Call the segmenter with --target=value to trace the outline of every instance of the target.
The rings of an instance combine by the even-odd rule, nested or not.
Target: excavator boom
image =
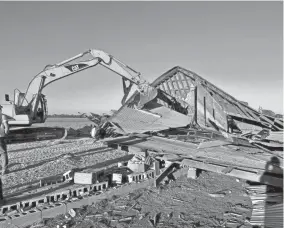
[[[123,80],[123,86],[125,94],[123,101],[124,102],[133,84],[135,84],[140,94],[140,101],[137,108],[142,108],[147,103],[155,98],[158,93],[157,89],[151,86],[146,80],[141,77],[140,73],[136,71],[111,55],[103,51],[99,50],[91,49],[59,63],[51,65],[47,65],[40,73],[35,76],[29,84],[25,94],[20,93],[21,97],[16,99],[16,95],[14,101],[14,111],[10,108],[7,113],[10,118],[9,124],[14,125],[30,125],[34,123],[41,123],[45,121],[47,114],[46,105],[46,101],[42,92],[43,89],[51,83],[89,68],[96,66],[99,64],[121,76]],[[43,112],[45,117],[39,120],[37,119],[39,105],[44,108]],[[130,85],[126,87],[125,81],[129,81]],[[21,121],[18,121],[17,118],[21,118]]]

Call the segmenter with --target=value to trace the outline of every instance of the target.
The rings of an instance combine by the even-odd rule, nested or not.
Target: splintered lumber
[[[220,140],[215,140],[213,141],[209,141],[200,143],[198,147],[198,149],[201,149],[215,147],[220,147],[220,146],[232,144],[231,142],[228,142]]]
[[[230,172],[226,173],[226,175],[231,176],[242,179],[248,180],[253,182],[257,182],[274,186],[279,187],[283,187],[283,179],[281,178],[276,177],[268,175],[264,173],[257,174],[237,169],[234,169]],[[186,159],[182,160],[182,165],[185,166],[192,167],[217,173],[223,174],[224,166],[209,164],[192,160]]]
[[[100,141],[102,142],[107,143],[111,144],[109,143],[117,144],[125,142],[125,141],[141,139],[149,137],[149,135],[143,134],[129,134],[131,135],[117,137],[115,138],[107,138]]]
[[[272,130],[266,138],[268,140],[282,142],[283,144],[283,131],[276,132],[272,132]]]
[[[196,144],[154,136],[150,136],[142,140],[132,139],[125,139],[124,141],[117,143],[114,138],[113,141],[109,141],[108,145],[117,144],[124,146],[133,146],[145,150],[149,150],[155,153],[162,154],[170,154],[177,155],[184,158],[188,162],[190,167],[197,168],[219,173],[226,173],[226,175],[234,176],[238,178],[275,186],[282,187],[282,178],[269,175],[268,173],[278,174],[283,175],[283,169],[282,171],[283,162],[279,159],[279,164],[273,163],[271,154],[269,154],[264,151],[254,147],[250,143],[250,147],[243,146],[239,146],[239,150],[232,149],[225,145],[217,147],[210,147],[198,149]],[[243,139],[239,140],[243,142]],[[258,154],[255,153],[262,153]]]
[[[175,166],[175,164],[173,163],[168,167],[157,177],[156,176],[155,183],[155,187],[157,187],[163,179],[167,176],[168,176]]]
[[[199,158],[194,160],[201,160],[201,157],[204,161],[208,162],[216,164],[216,163],[222,165],[222,164],[227,165],[239,167],[241,167],[246,170],[251,169],[249,170],[256,169],[262,171],[264,171],[271,172],[279,174],[283,174],[283,172],[282,168],[276,165],[270,163],[271,156],[267,157],[262,156],[262,157],[258,156],[258,157],[247,154],[247,152],[241,151],[233,151],[232,149],[220,148],[215,147],[213,148],[207,148],[203,150],[199,150],[195,154],[195,158]],[[266,169],[269,164],[274,169],[268,170]],[[244,150],[249,150],[249,148],[244,148]]]
[[[267,147],[274,148],[281,148],[282,147],[283,149],[283,143],[273,142],[272,141],[270,142],[256,141],[253,142],[256,143],[257,143]]]

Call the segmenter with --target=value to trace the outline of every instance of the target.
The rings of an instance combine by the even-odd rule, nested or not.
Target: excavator
[[[136,108],[140,109],[144,107],[144,105],[156,98],[158,94],[158,90],[150,85],[146,80],[141,77],[140,73],[136,71],[111,55],[101,50],[90,49],[73,57],[56,64],[48,65],[31,80],[25,93],[24,93],[17,89],[14,90],[14,100],[10,100],[9,95],[5,93],[6,104],[1,104],[3,108],[2,113],[7,116],[10,128],[10,132],[7,137],[7,143],[15,143],[58,138],[66,136],[66,132],[65,129],[59,128],[37,127],[32,126],[33,124],[42,123],[46,121],[48,115],[47,100],[43,92],[44,88],[54,82],[79,72],[98,65],[101,65],[121,76],[123,85],[124,95],[121,102],[123,105],[134,83],[135,84],[140,94],[140,100]]]

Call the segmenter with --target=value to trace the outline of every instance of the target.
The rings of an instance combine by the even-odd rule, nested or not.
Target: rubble
[[[95,221],[106,226],[110,224],[125,224],[140,221],[144,225],[153,227],[171,225],[170,220],[174,219],[189,226],[214,227],[237,227],[251,225],[268,225],[276,227],[282,224],[279,213],[283,213],[283,172],[283,119],[271,112],[253,110],[246,102],[240,101],[230,95],[196,74],[180,67],[175,67],[164,74],[151,84],[159,90],[157,98],[149,103],[142,109],[137,109],[137,105],[139,93],[134,93],[119,110],[110,115],[83,114],[95,124],[77,130],[70,128],[68,132],[68,137],[91,137],[103,144],[111,150],[114,148],[129,155],[127,161],[117,161],[114,167],[92,167],[69,170],[60,179],[49,182],[59,187],[64,182],[70,184],[60,196],[61,201],[64,194],[68,195],[67,200],[74,198],[75,202],[79,200],[87,200],[91,196],[108,195],[110,190],[119,192],[126,188],[130,189],[134,186],[155,186],[158,190],[146,191],[133,197],[128,194],[127,200],[122,197],[112,198],[111,206],[107,203],[105,208],[85,217],[89,220]],[[204,203],[202,197],[212,204],[211,210],[203,209],[203,213],[215,211],[209,222],[199,215],[194,214],[194,210],[185,212],[175,205],[189,205],[197,202]],[[204,172],[210,173],[221,180],[213,189],[201,187],[214,181],[209,178],[203,183]],[[214,204],[224,203],[231,198],[230,204],[221,216],[218,211],[213,209]],[[246,186],[246,192],[235,192],[234,185],[243,187],[248,183],[258,183],[258,185]],[[56,194],[52,196],[46,191],[45,201],[60,202]],[[158,205],[150,216],[146,213],[147,203]],[[69,213],[72,218],[78,218],[78,212],[70,208]],[[222,179],[230,183],[230,189],[222,188]],[[41,180],[40,187],[44,187],[47,181]],[[181,178],[187,178],[182,184],[178,185]],[[75,158],[71,155],[64,158]],[[270,192],[273,188],[279,191]],[[186,187],[185,182],[191,182]],[[175,193],[169,186],[175,188]],[[9,215],[14,213],[8,210]],[[166,205],[170,201],[172,205]],[[198,188],[194,186],[197,182]]]

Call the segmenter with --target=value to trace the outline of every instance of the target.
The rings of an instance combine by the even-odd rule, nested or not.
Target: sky
[[[283,113],[283,2],[194,2],[189,2],[0,2],[0,92],[0,102],[5,104],[4,95],[8,94],[13,98],[13,92],[16,88],[24,92],[32,78],[48,64],[58,63],[89,49],[97,49],[102,50],[112,55],[141,73],[144,78],[150,82],[175,66],[180,66],[196,73],[238,99],[248,102],[250,106],[256,109],[260,106],[264,109],[270,109],[277,113]],[[101,66],[97,66],[53,83],[46,87],[43,92],[47,96],[49,113],[54,114],[66,113],[75,114],[79,112],[107,112],[112,109],[118,109],[123,95],[121,79],[118,75]]]

